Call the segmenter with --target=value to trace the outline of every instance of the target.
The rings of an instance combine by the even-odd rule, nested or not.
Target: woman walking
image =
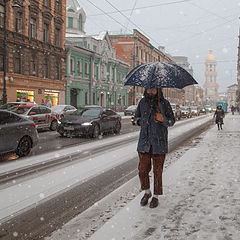
[[[224,110],[223,110],[221,105],[218,105],[214,115],[215,118],[216,116],[216,123],[218,127],[218,131],[219,130],[221,129],[222,131],[222,126],[224,123],[223,124],[223,119],[225,115]]]

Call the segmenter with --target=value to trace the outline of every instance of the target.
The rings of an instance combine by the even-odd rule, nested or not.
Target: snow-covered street
[[[225,124],[222,131],[218,131],[215,125],[208,131],[202,134],[203,137],[199,144],[187,151],[183,156],[168,167],[164,173],[164,194],[160,199],[160,203],[157,209],[151,209],[147,206],[142,208],[139,203],[143,193],[137,194],[135,198],[123,207],[111,218],[104,224],[94,224],[99,227],[91,230],[92,234],[90,239],[94,240],[147,239],[188,240],[200,239],[215,240],[239,240],[240,232],[240,192],[239,188],[240,180],[240,130],[240,115],[227,115],[225,119]],[[100,201],[57,231],[47,239],[88,239],[84,234],[83,221],[90,223],[89,218],[94,211],[98,212],[104,205],[111,196],[107,196],[106,198]],[[128,183],[135,189],[139,188],[139,184],[136,177]],[[124,186],[112,193],[113,197],[124,192],[123,188],[128,186]]]

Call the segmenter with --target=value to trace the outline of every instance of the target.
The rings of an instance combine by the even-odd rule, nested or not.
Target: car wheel
[[[25,137],[22,138],[19,143],[17,148],[16,153],[19,157],[23,157],[28,155],[30,152],[32,146],[30,137],[25,136]]]
[[[119,121],[118,121],[115,126],[114,128],[114,132],[115,134],[119,134],[121,129],[121,125]]]
[[[57,128],[58,123],[56,122],[58,121],[54,120],[51,122],[50,129],[51,131],[55,131]]]
[[[92,138],[97,138],[100,134],[100,129],[98,125],[94,125],[93,128]]]

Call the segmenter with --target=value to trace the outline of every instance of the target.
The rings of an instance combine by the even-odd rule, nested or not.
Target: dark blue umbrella
[[[181,89],[189,85],[198,84],[192,76],[184,69],[176,64],[159,62],[154,62],[152,63],[148,63],[140,65],[134,68],[126,77],[124,81],[124,85],[139,86],[147,89],[156,88],[177,88]]]

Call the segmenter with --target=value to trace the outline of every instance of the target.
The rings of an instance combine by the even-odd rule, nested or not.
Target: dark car
[[[62,136],[89,136],[93,138],[97,138],[101,134],[108,132],[113,132],[117,134],[120,133],[121,127],[121,116],[115,112],[111,110],[98,107],[88,107],[79,109],[65,117],[60,120],[57,129],[58,133]]]
[[[18,106],[14,106],[8,110],[18,114],[22,115],[31,120],[36,124],[37,129],[44,129],[48,128],[53,131],[55,131],[57,128],[59,118],[60,120],[60,115],[55,113],[49,108],[45,106],[38,106],[32,105],[34,106],[28,105],[22,105]]]
[[[34,122],[23,117],[17,114],[4,110],[0,110],[0,154],[11,152],[15,152],[18,156],[22,157],[28,155],[31,149],[37,144],[38,140],[38,134],[36,128],[36,126]]]
[[[130,115],[130,116],[135,114],[136,108],[137,110],[137,105],[133,105],[129,106],[126,110],[125,108],[124,113],[125,116]]]
[[[206,114],[206,108],[205,110],[204,106],[199,106],[197,107],[199,115],[202,114]]]
[[[192,116],[191,108],[187,106],[182,106],[181,108],[181,112],[182,114],[181,115],[184,119],[184,117],[189,118],[193,117]]]

